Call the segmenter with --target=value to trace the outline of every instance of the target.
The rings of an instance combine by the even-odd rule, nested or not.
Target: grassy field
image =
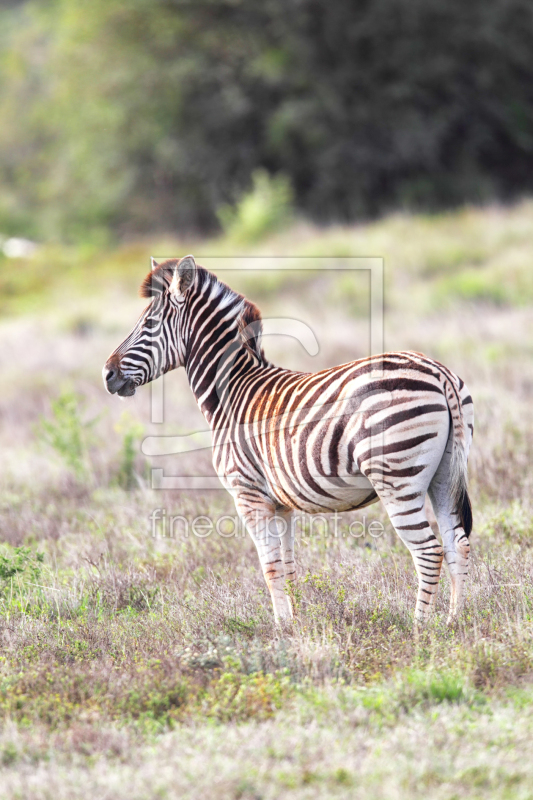
[[[253,246],[230,241],[144,241],[107,251],[42,247],[30,260],[0,261],[0,446],[2,454],[0,481],[0,797],[5,798],[214,798],[252,800],[276,798],[533,798],[533,543],[531,458],[533,451],[533,201],[510,208],[471,209],[436,217],[395,216],[367,226],[317,229],[301,222]],[[413,564],[379,504],[343,518],[337,536],[306,525],[297,543],[296,617],[293,624],[276,628],[253,545],[245,536],[165,536],[149,520],[155,508],[188,518],[235,513],[225,492],[151,490],[151,467],[163,467],[168,475],[212,474],[209,452],[148,458],[139,449],[144,436],[184,434],[206,427],[180,372],[165,377],[165,423],[150,423],[150,388],[123,402],[104,393],[100,373],[109,352],[124,338],[144,304],[135,294],[151,255],[187,254],[227,258],[223,265],[250,268],[224,277],[258,304],[266,316],[292,316],[311,324],[321,348],[312,358],[295,341],[267,339],[266,352],[278,364],[312,370],[367,355],[369,344],[369,275],[338,273],[331,258],[380,255],[385,259],[385,348],[420,350],[445,362],[467,382],[475,400],[476,426],[469,478],[474,511],[473,558],[464,614],[455,629],[445,627],[449,585],[443,575],[434,619],[423,632],[412,631],[416,584]],[[256,256],[293,256],[298,267],[315,267],[295,274],[258,270]],[[348,525],[363,518],[383,524],[383,536],[350,536]]]

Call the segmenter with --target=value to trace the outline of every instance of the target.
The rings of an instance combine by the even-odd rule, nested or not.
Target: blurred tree
[[[506,198],[533,189],[533,6],[526,0],[390,0],[263,0],[205,0],[199,3],[176,0],[33,0],[0,11],[0,232],[71,239],[163,229],[210,229],[217,225],[217,209],[240,198],[258,168],[287,175],[293,185],[297,207],[317,220],[351,220],[397,207],[433,208],[494,197]]]

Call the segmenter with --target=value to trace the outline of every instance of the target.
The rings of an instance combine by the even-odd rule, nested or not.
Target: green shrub
[[[128,413],[124,413],[121,418],[115,429],[118,433],[122,434],[122,445],[119,466],[117,474],[117,480],[120,486],[128,491],[134,489],[139,484],[139,476],[135,469],[136,461],[139,451],[138,441],[142,435],[144,430],[143,426],[139,423]]]
[[[12,612],[16,613],[22,610],[26,613],[32,604],[36,593],[33,587],[39,582],[43,568],[44,554],[40,552],[35,552],[28,547],[18,547],[12,548],[5,544],[3,552],[0,552],[0,600],[3,613],[8,615]],[[36,594],[40,594],[40,588]]]
[[[522,546],[529,547],[533,544],[533,522],[527,509],[517,500],[515,500],[503,508],[498,509],[485,521],[479,525],[479,535],[482,537],[494,537],[499,534],[503,537],[506,542],[518,543]]]
[[[437,297],[442,298],[472,302],[485,302],[500,306],[510,299],[507,287],[501,280],[485,270],[468,268],[456,275],[444,278],[437,284]]]
[[[39,552],[35,553],[28,547],[17,547],[12,549],[12,553],[6,552],[0,553],[0,585],[3,589],[8,582],[15,576],[22,576],[31,578],[34,581],[38,579],[40,575],[44,558],[44,554]]]
[[[267,234],[279,229],[288,223],[292,218],[292,208],[293,194],[289,179],[282,175],[271,177],[263,170],[258,170],[253,175],[253,182],[252,189],[242,197],[240,201],[233,207],[226,205],[219,209],[218,216],[224,230],[231,239],[241,243],[252,243],[257,241]]]
[[[81,411],[83,403],[83,398],[75,392],[65,391],[55,400],[51,402],[52,419],[41,418],[37,432],[41,441],[53,448],[66,464],[68,468],[72,470],[78,479],[86,478],[89,472],[88,446],[89,442],[89,431],[95,421],[86,422],[82,420]]]
[[[416,705],[424,706],[445,703],[463,703],[473,699],[472,693],[467,686],[465,676],[454,672],[446,671],[420,670],[409,670],[401,677],[397,690],[397,694],[400,705],[409,711]]]
[[[212,682],[210,689],[202,703],[202,713],[221,722],[267,719],[282,707],[284,699],[290,696],[294,692],[287,677],[259,672],[249,675],[244,675],[227,659],[226,670]]]

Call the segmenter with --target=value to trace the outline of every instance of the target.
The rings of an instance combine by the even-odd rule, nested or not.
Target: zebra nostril
[[[106,378],[106,382],[108,382],[112,380],[115,376],[116,375],[116,371],[114,369],[110,369],[107,371]]]

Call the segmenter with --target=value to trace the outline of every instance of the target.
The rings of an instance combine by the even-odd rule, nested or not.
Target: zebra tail
[[[467,457],[468,459],[466,428],[463,415],[461,399],[456,387],[450,386],[449,381],[446,381],[446,397],[452,423],[452,430],[453,434],[450,472],[451,480],[451,491],[455,512],[461,521],[461,525],[467,537],[471,534],[473,522],[471,501],[468,494],[467,471]]]

